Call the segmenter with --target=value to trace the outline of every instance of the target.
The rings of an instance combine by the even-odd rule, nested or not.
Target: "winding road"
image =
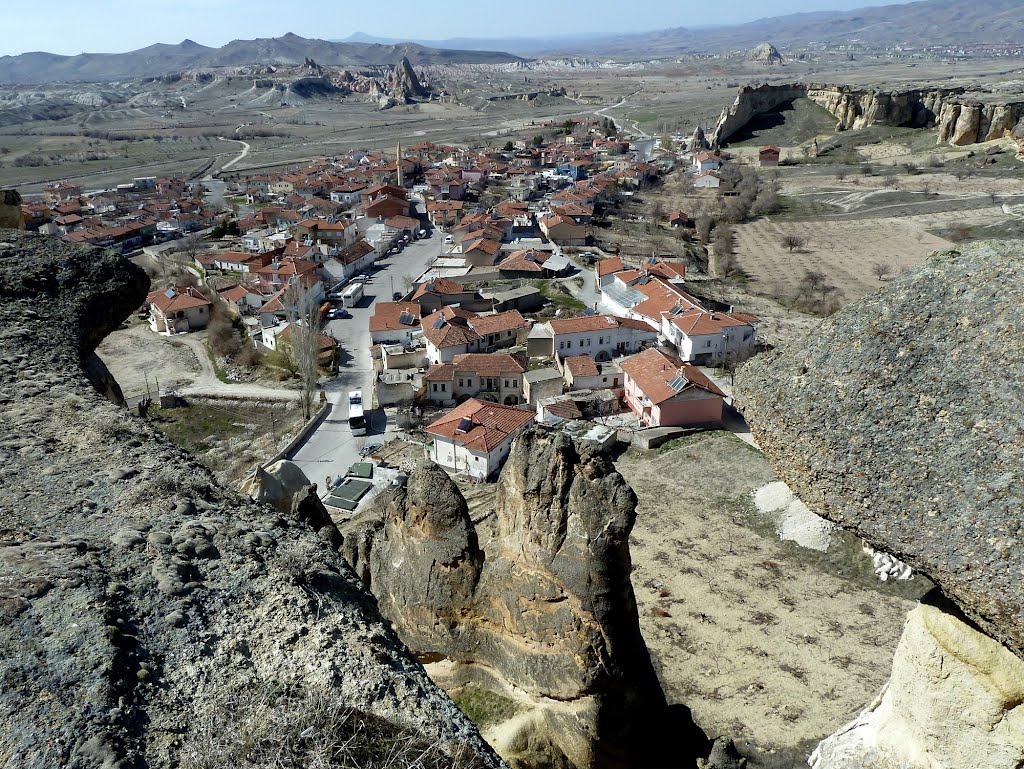
[[[594,111],[594,114],[600,117],[609,118],[615,120],[613,116],[607,114],[608,111],[622,107],[631,98],[642,92],[642,87],[625,96],[616,104]],[[642,138],[650,138],[650,135],[645,132],[641,129],[636,121],[626,118],[620,118],[621,122],[632,124],[633,132]]]

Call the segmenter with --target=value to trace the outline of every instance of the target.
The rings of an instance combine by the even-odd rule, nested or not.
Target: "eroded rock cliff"
[[[381,610],[412,649],[428,658],[441,659],[446,686],[472,682],[515,700],[526,711],[496,737],[496,747],[511,761],[529,765],[565,762],[577,767],[645,765],[642,756],[658,740],[653,725],[663,722],[665,704],[640,633],[630,575],[628,540],[635,518],[636,496],[606,457],[581,449],[563,434],[532,431],[517,439],[498,483],[494,520],[474,527],[460,490],[440,468],[426,463],[410,476],[408,486],[396,493],[382,519],[347,540],[346,553],[378,599]],[[486,546],[478,529],[489,524]]]
[[[340,750],[361,766],[405,765],[421,754],[430,766],[501,766],[474,726],[433,683],[383,621],[370,597],[338,552],[341,537],[314,493],[296,494],[289,514],[251,502],[217,486],[209,472],[150,426],[95,393],[82,370],[100,340],[142,302],[149,284],[143,272],[119,256],[34,235],[0,230],[0,422],[0,753],[8,765],[22,767],[232,767],[338,765]]]
[[[887,690],[855,724],[826,741],[818,755],[821,769],[860,766],[970,766],[971,756],[1002,756],[998,761],[974,764],[1014,768],[1024,764],[1024,713],[1019,706],[1020,657],[1024,657],[1024,607],[1019,596],[1024,563],[1023,485],[1020,476],[1024,453],[1024,412],[1021,407],[1020,371],[1024,365],[1024,321],[1018,309],[1024,301],[1024,251],[1019,243],[989,242],[933,255],[918,268],[826,320],[806,338],[755,359],[736,375],[736,403],[777,472],[808,506],[931,577],[964,615],[929,608],[910,618]],[[858,741],[885,749],[856,758]],[[953,731],[969,735],[966,745]],[[997,655],[1000,642],[1009,652]]]
[[[915,89],[902,91],[853,88],[847,86],[811,83],[741,86],[733,104],[724,110],[711,137],[712,146],[720,146],[757,115],[775,110],[797,98],[807,97],[837,118],[836,131],[858,129],[873,125],[884,125],[927,128],[938,127],[937,143],[949,142],[960,145],[1000,138],[1006,130],[1019,137],[1024,136],[1024,102],[986,104],[963,98],[964,88]]]

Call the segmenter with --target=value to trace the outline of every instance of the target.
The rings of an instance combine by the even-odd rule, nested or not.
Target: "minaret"
[[[400,140],[397,144],[396,160],[397,172],[397,186],[401,187],[403,186],[402,171],[402,154]]]

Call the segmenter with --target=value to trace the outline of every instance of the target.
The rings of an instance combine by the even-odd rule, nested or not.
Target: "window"
[[[585,341],[587,341],[587,347],[590,347],[591,345],[592,339],[589,338]]]
[[[604,344],[604,340],[603,336],[600,336],[599,339],[599,345],[600,345]]]
[[[572,341],[570,340],[566,342],[566,345],[567,349],[571,349],[572,345]]]
[[[459,386],[460,388],[464,386],[464,382],[463,379],[459,379]]]
[[[607,377],[603,377],[602,379],[602,383],[606,383],[608,382],[608,378]]]
[[[706,341],[705,346],[707,348],[711,348],[712,344],[712,342],[710,339]]]
[[[564,349],[565,345],[564,346],[564,342],[559,342],[559,349]]]
[[[437,392],[438,391],[438,387],[437,383],[433,383],[432,388],[433,392]]]
[[[445,392],[446,390],[446,384],[442,383],[440,387],[442,392]]]

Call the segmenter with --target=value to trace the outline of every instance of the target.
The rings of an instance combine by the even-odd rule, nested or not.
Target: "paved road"
[[[393,292],[405,292],[404,277],[417,278],[438,255],[443,242],[443,235],[436,233],[432,237],[413,243],[400,254],[378,263],[367,284],[363,302],[351,310],[352,318],[335,320],[328,323],[325,332],[339,341],[342,347],[342,363],[337,376],[321,384],[333,406],[332,412],[293,455],[292,460],[302,468],[310,480],[318,484],[321,490],[326,476],[336,477],[358,460],[361,445],[383,441],[397,432],[382,409],[367,411],[369,428],[365,438],[352,436],[347,420],[348,414],[347,395],[350,390],[361,389],[368,407],[372,395],[373,369],[370,353],[369,319],[376,301],[391,301]]]

